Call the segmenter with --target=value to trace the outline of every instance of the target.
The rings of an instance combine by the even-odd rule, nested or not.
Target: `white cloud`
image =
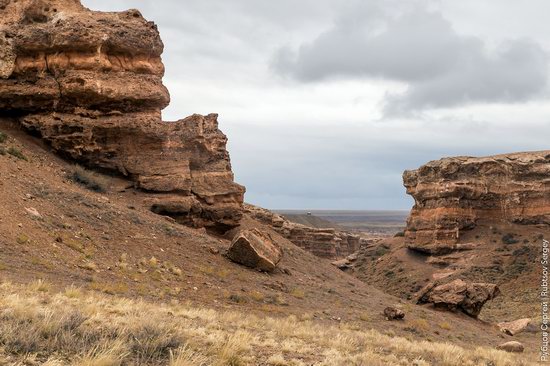
[[[378,15],[373,7],[380,1],[325,0],[281,1],[245,0],[167,0],[162,2],[147,0],[84,0],[87,6],[95,9],[112,10],[139,8],[146,18],[158,23],[165,45],[166,83],[171,92],[172,104],[163,112],[166,119],[173,120],[195,113],[219,112],[221,129],[229,136],[229,148],[237,181],[247,186],[247,200],[270,208],[353,208],[358,209],[411,208],[411,201],[405,194],[401,179],[402,170],[415,168],[430,160],[453,155],[480,155],[547,148],[550,131],[550,103],[543,99],[525,100],[536,94],[540,65],[536,64],[537,44],[546,44],[550,26],[544,17],[550,7],[537,0],[541,15],[511,0],[473,1],[442,0],[421,8],[426,14],[419,15],[434,32],[445,30],[437,50],[417,36],[415,47],[403,45],[410,52],[402,57],[412,60],[406,68],[376,64],[379,77],[374,80],[348,72],[346,81],[338,78],[311,83],[281,79],[269,69],[274,53],[284,45],[294,49],[328,31],[345,19],[350,26],[364,22],[366,11],[358,11],[356,6],[371,7],[370,15],[375,21],[369,34],[380,35],[387,30],[388,21],[411,14],[412,9],[428,1],[394,1]],[[389,95],[400,95],[415,106],[426,105],[422,90],[441,90],[437,109],[428,108],[407,116],[383,116],[382,105]],[[445,100],[447,93],[455,100],[462,84],[469,84],[478,78],[519,86],[524,81],[528,84],[507,99],[503,84],[496,84],[497,93],[475,89],[477,103],[458,106]],[[453,61],[455,57],[477,47],[475,55],[490,66],[470,68]],[[427,67],[415,50],[421,46],[436,62]],[[501,77],[504,70],[516,67],[527,77],[509,81],[516,73]],[[523,39],[531,38],[536,46],[513,40],[509,48],[505,42],[516,34]],[[455,76],[456,87],[447,92],[443,77]],[[446,48],[444,40],[451,34],[455,46]],[[406,39],[390,38],[393,43],[407,43]],[[487,71],[496,73],[490,77],[477,74]],[[517,53],[520,60],[515,67],[514,61]],[[507,47],[512,50],[508,56],[504,51]],[[406,88],[410,82],[417,89]],[[394,106],[405,102],[396,100]]]

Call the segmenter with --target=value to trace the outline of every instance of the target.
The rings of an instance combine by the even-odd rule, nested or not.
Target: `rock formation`
[[[447,158],[431,162],[414,171],[405,171],[403,181],[408,193],[414,197],[415,204],[408,219],[405,235],[409,248],[431,254],[436,254],[461,249],[456,245],[464,231],[473,229],[480,221],[538,225],[550,225],[550,151],[543,151],[493,156],[481,158],[465,157]]]
[[[445,308],[452,311],[461,311],[473,317],[477,317],[481,311],[484,304],[488,301],[496,297],[500,292],[499,288],[494,284],[480,283],[468,283],[459,279],[448,283],[440,285],[435,282],[429,284],[419,292],[416,303],[421,304],[429,303],[441,308]]]
[[[514,321],[498,323],[498,326],[501,331],[511,336],[513,336],[521,333],[528,329],[532,323],[530,318],[519,319]]]
[[[298,246],[320,257],[334,259],[340,259],[352,254],[358,250],[362,239],[357,235],[335,229],[327,228],[314,228],[291,222],[279,215],[268,210],[251,205],[245,203],[244,207],[247,214],[259,221],[270,226],[278,233]]]
[[[269,272],[274,271],[277,265],[282,258],[283,254],[281,249],[270,236],[268,233],[264,233],[256,229],[250,230],[242,230],[235,236],[227,253],[228,257],[235,262],[242,264],[248,267],[255,268],[262,271]]]
[[[161,111],[170,102],[169,93],[162,83],[164,68],[161,58],[163,47],[156,25],[145,20],[137,10],[116,13],[94,12],[83,7],[78,0],[0,0],[0,116],[15,118],[28,131],[43,138],[61,155],[88,166],[124,176],[133,181],[135,188],[148,193],[147,205],[155,212],[172,216],[184,224],[225,229],[237,226],[241,216],[244,188],[234,182],[224,134],[218,128],[217,115],[195,115],[173,123],[161,122]]]

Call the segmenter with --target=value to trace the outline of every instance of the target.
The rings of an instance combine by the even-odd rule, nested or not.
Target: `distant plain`
[[[286,210],[282,209],[274,211],[284,216],[289,220],[305,224],[311,220],[308,216],[322,219],[330,222],[343,229],[352,231],[365,232],[377,234],[394,234],[403,230],[406,224],[406,220],[409,213],[409,210]]]

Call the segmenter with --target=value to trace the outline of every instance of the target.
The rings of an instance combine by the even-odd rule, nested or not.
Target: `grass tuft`
[[[75,165],[69,174],[69,178],[74,182],[79,184],[92,191],[100,193],[103,193],[107,191],[108,184],[108,180],[104,177],[94,172],[88,170],[78,165]]]

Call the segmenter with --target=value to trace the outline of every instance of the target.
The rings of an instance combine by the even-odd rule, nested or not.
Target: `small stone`
[[[496,347],[496,349],[501,350],[508,352],[515,353],[522,353],[524,350],[524,346],[520,342],[514,341],[508,341],[510,342],[503,343]]]
[[[384,314],[386,318],[386,320],[399,320],[404,319],[405,315],[404,311],[395,307],[391,306],[390,307],[386,307],[384,310]]]

